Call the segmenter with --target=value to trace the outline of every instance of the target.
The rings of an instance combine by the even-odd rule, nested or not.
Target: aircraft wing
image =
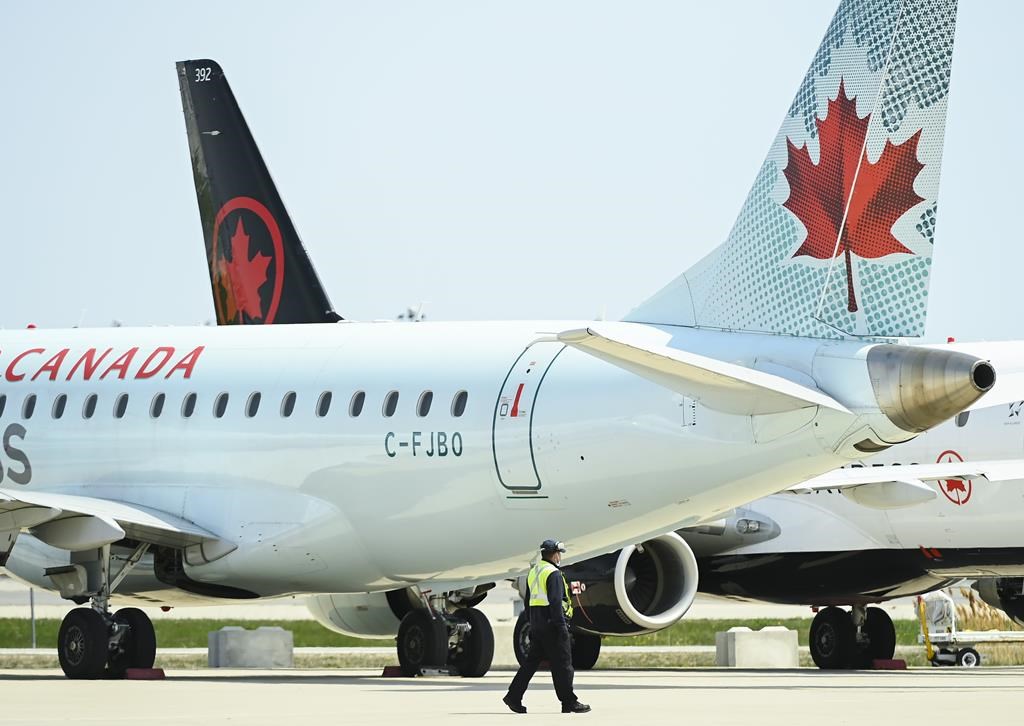
[[[100,547],[126,538],[154,545],[182,548],[190,561],[212,561],[234,550],[236,546],[195,524],[169,513],[138,505],[86,496],[45,492],[30,492],[0,487],[0,532],[29,531],[32,535],[51,546],[72,551],[80,551]]]
[[[698,397],[703,404],[720,411],[743,415],[775,413],[817,406],[833,409],[848,414],[846,407],[821,391],[777,375],[692,353],[665,345],[670,336],[655,329],[627,331],[612,326],[592,327],[561,332],[556,336],[557,340],[685,395]]]
[[[935,498],[938,492],[924,482],[939,481],[966,481],[976,479],[992,481],[1024,480],[1024,460],[993,460],[987,461],[943,462],[933,464],[887,465],[838,469],[788,488],[783,493],[805,494],[821,491],[839,491],[859,504],[875,509],[894,509],[923,503]]]

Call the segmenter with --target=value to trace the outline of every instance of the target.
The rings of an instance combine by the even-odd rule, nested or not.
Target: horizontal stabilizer
[[[42,540],[60,548],[74,550],[93,548],[127,538],[154,545],[181,548],[200,547],[207,552],[217,551],[222,557],[236,547],[188,521],[168,513],[137,505],[85,496],[56,493],[18,491],[0,488],[0,530],[7,529],[4,523],[9,523],[12,529],[28,529]]]
[[[989,461],[959,461],[930,464],[888,465],[838,469],[786,489],[784,493],[805,494],[823,491],[841,492],[857,503],[874,509],[894,509],[923,503],[935,498],[937,492],[924,482],[945,481],[965,481],[979,479],[994,482],[1024,480],[1024,460],[993,460]]]
[[[665,344],[671,336],[654,328],[636,326],[636,331],[624,331],[621,326],[614,329],[590,327],[558,333],[559,341],[680,393],[697,399],[704,405],[723,412],[744,415],[767,414],[818,406],[849,413],[843,405],[820,391],[776,375],[673,348]]]

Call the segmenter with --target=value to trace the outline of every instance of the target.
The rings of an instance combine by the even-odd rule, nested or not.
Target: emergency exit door
[[[544,342],[531,345],[522,353],[510,369],[496,402],[492,432],[494,459],[499,481],[508,490],[537,492],[542,484],[534,461],[532,441],[533,412],[544,377],[553,361],[564,348],[564,344],[555,342]]]

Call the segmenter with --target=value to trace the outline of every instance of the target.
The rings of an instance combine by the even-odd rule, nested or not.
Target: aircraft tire
[[[98,612],[90,608],[77,608],[70,611],[63,620],[59,630],[57,647],[60,665],[66,676],[72,679],[94,679],[103,677],[107,661],[109,645],[109,630],[103,616]]]
[[[530,644],[530,629],[529,618],[525,610],[518,616],[513,633],[513,649],[516,659],[520,666],[524,663],[529,652]]]
[[[575,632],[571,635],[573,639],[572,648],[572,662],[574,670],[584,671],[593,669],[597,662],[601,651],[602,640],[600,636],[582,632]]]
[[[113,615],[115,623],[127,625],[128,630],[124,637],[121,652],[110,657],[107,669],[107,676],[111,678],[123,678],[128,668],[152,668],[155,661],[156,649],[156,637],[153,625],[149,617],[139,608],[122,608]]]
[[[846,669],[854,667],[857,663],[856,633],[850,614],[837,607],[828,607],[818,612],[811,624],[809,639],[810,652],[815,665],[822,669]]]
[[[404,616],[400,624],[397,639],[397,653],[403,676],[415,676],[420,674],[422,667],[443,667],[447,664],[448,637],[447,628],[441,619],[434,619],[427,610],[417,609],[409,612]]]
[[[867,661],[880,660],[891,660],[895,654],[896,640],[896,631],[890,616],[882,608],[870,607],[866,611],[866,617],[863,629],[869,640],[867,651]]]
[[[471,678],[483,677],[491,667],[494,653],[494,634],[491,624],[483,613],[475,608],[462,608],[455,612],[454,617],[469,624],[471,628],[470,632],[464,637],[460,646],[453,656],[452,662],[461,676]]]

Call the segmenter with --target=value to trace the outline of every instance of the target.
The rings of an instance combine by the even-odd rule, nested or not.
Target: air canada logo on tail
[[[212,275],[215,281],[215,299],[218,321],[239,323],[257,321],[267,324],[273,323],[279,307],[284,278],[284,256],[282,235],[277,222],[265,205],[250,197],[238,196],[226,202],[216,214],[213,232],[213,255],[210,261]]]
[[[924,199],[914,191],[914,182],[924,166],[918,161],[917,152],[921,129],[898,146],[887,140],[879,158],[873,163],[869,160],[866,142],[871,115],[857,116],[856,99],[848,97],[841,80],[836,98],[829,100],[825,119],[815,117],[820,143],[818,164],[813,163],[807,143],[799,148],[787,137],[788,164],[783,172],[790,186],[790,195],[783,204],[804,224],[808,235],[793,255],[825,260],[844,255],[845,261],[849,312],[857,312],[858,306],[854,286],[853,255],[874,260],[894,254],[915,254],[894,236],[892,228],[901,216]]]

